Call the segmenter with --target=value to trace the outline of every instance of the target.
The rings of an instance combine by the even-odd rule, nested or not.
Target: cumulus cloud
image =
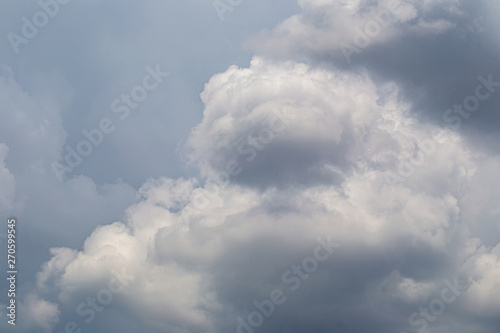
[[[202,90],[203,118],[192,130],[185,146],[186,160],[199,169],[200,179],[159,177],[147,180],[135,194],[127,184],[121,183],[99,187],[89,177],[75,177],[53,191],[71,212],[129,205],[119,222],[101,212],[82,248],[56,247],[37,275],[35,292],[22,300],[32,319],[30,325],[61,332],[69,323],[85,331],[214,332],[382,332],[495,332],[498,326],[500,279],[499,211],[497,202],[500,180],[497,174],[500,158],[464,133],[423,118],[437,108],[440,118],[446,108],[474,92],[478,75],[495,74],[498,45],[488,33],[497,25],[486,12],[499,10],[484,2],[476,8],[460,0],[396,1],[298,0],[303,12],[287,19],[270,32],[263,32],[249,41],[256,54],[247,67],[232,66],[211,78]],[[36,143],[51,151],[50,156],[60,157],[64,136],[58,111],[47,111],[41,120],[26,124]],[[489,46],[475,58],[461,54],[451,57],[450,45],[460,50],[475,43]],[[0,183],[13,188],[16,180],[6,167],[0,166]],[[17,83],[9,83],[14,96],[24,96],[25,109],[36,109]],[[373,25],[377,21],[379,29],[364,47],[355,44]],[[486,122],[498,116],[477,114],[479,129],[487,128]],[[261,305],[268,299],[278,299],[268,317]],[[345,43],[357,48],[350,63],[345,58]],[[53,124],[55,134],[51,137],[41,124]],[[0,162],[7,156],[7,145],[0,145]],[[448,84],[467,74],[467,83]],[[73,200],[81,200],[89,204],[71,207]]]
[[[489,310],[480,313],[491,321],[495,318],[494,301],[485,291],[497,286],[498,247],[488,250],[479,237],[472,241],[468,234],[474,230],[476,214],[463,202],[468,188],[485,174],[476,171],[496,158],[474,155],[459,134],[432,125],[419,123],[409,112],[411,105],[400,96],[395,83],[378,88],[367,73],[359,74],[313,67],[297,62],[275,62],[256,57],[248,68],[231,67],[208,82],[201,96],[205,104],[203,121],[192,131],[189,142],[190,160],[200,162],[202,181],[163,178],[146,182],[139,192],[142,201],[129,208],[125,220],[96,229],[75,256],[71,250],[58,250],[39,276],[42,281],[53,279],[63,310],[70,312],[90,294],[96,294],[118,272],[127,277],[127,286],[104,311],[118,311],[156,330],[189,331],[237,330],[237,317],[245,318],[253,309],[252,303],[267,298],[273,289],[280,288],[288,292],[289,301],[260,329],[267,331],[279,329],[292,331],[346,329],[350,332],[411,329],[408,319],[415,310],[445,287],[444,279],[464,278],[474,282],[467,297]],[[308,279],[297,293],[292,294],[283,273],[314,249],[316,237],[328,235],[343,246]],[[411,175],[393,183],[387,175],[401,167],[398,155],[421,160]],[[476,321],[464,322],[464,314],[471,316],[479,308],[452,306],[445,316],[466,326]],[[437,328],[446,326],[447,319],[433,324]],[[423,154],[425,141],[434,147]],[[485,250],[471,250],[472,243]],[[495,206],[492,202],[483,209],[490,210]],[[490,332],[486,324],[482,331]]]
[[[455,104],[459,104],[475,90],[478,75],[492,75],[498,82],[500,78],[498,67],[500,45],[497,37],[499,5],[496,1],[482,0],[473,3],[461,0],[417,1],[388,0],[368,1],[343,1],[339,0],[323,1],[305,0],[300,2],[302,12],[284,21],[271,31],[265,30],[246,41],[247,47],[264,56],[275,59],[292,59],[309,62],[322,66],[353,70],[368,68],[377,82],[396,81],[401,90],[401,94],[412,103],[412,111],[424,121],[443,122],[443,112]],[[464,128],[474,132],[474,136],[482,136],[486,133],[497,135],[498,113],[495,108],[500,98],[499,94],[494,94],[480,109],[481,116],[473,116],[464,124]]]
[[[113,184],[96,184],[92,179],[82,176],[74,177],[63,183],[59,183],[52,170],[51,163],[60,157],[66,137],[63,127],[62,110],[71,98],[71,90],[60,73],[37,76],[27,84],[23,80],[23,75],[18,75],[9,67],[2,64],[0,68],[0,184],[1,188],[0,201],[0,208],[5,214],[5,218],[17,218],[17,232],[23,234],[23,242],[31,246],[18,246],[16,254],[26,259],[19,261],[19,270],[24,272],[17,280],[18,291],[16,295],[20,309],[27,309],[28,317],[33,316],[30,320],[26,319],[26,327],[50,327],[58,315],[50,301],[43,301],[37,296],[29,297],[29,286],[41,263],[50,257],[49,248],[57,245],[78,247],[91,231],[104,220],[114,219],[122,215],[125,208],[135,201],[135,192],[130,185],[118,180]],[[0,231],[1,253],[7,257],[4,230]],[[55,90],[47,89],[49,85]],[[50,280],[48,272],[45,277]],[[41,283],[41,291],[45,290]],[[0,325],[8,325],[5,321]],[[42,311],[46,307],[47,312]]]
[[[271,32],[265,31],[250,39],[249,46],[257,48],[260,53],[286,56],[303,54],[316,55],[327,55],[335,57],[339,55],[349,55],[346,60],[350,63],[353,52],[357,53],[368,46],[390,42],[401,37],[410,38],[414,35],[442,34],[455,26],[454,20],[462,18],[465,14],[458,1],[453,0],[439,1],[419,1],[381,0],[372,2],[366,1],[346,1],[338,0],[330,1],[300,0],[298,2],[302,9],[301,13],[288,18]]]

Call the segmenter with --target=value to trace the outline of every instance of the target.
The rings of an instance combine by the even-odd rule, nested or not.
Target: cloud
[[[189,142],[194,151],[193,158],[208,162],[217,170],[225,170],[231,160],[244,170],[236,179],[255,185],[262,183],[282,186],[286,184],[291,186],[305,182],[337,182],[335,169],[348,170],[353,164],[347,153],[380,111],[374,85],[363,77],[312,69],[303,64],[291,62],[280,64],[269,63],[259,58],[254,58],[249,69],[229,68],[225,73],[214,76],[206,86],[201,96],[205,104],[203,121],[193,129]]]
[[[58,310],[57,305],[38,298],[33,295],[27,297],[25,304],[25,309],[21,309],[26,316],[32,322],[31,326],[34,328],[40,327],[44,329],[44,332],[49,332],[51,327],[58,321],[57,319],[60,312]]]
[[[399,0],[375,1],[315,1],[305,0],[300,2],[302,12],[289,18],[270,31],[266,30],[247,40],[246,46],[258,54],[272,59],[305,61],[316,65],[351,70],[368,69],[378,85],[388,81],[395,81],[401,89],[401,95],[412,102],[412,112],[422,120],[442,124],[444,111],[471,94],[477,83],[478,75],[486,76],[490,74],[496,79],[500,78],[496,64],[499,60],[500,45],[497,36],[498,22],[495,18],[498,14],[500,7],[495,1],[478,1],[473,4],[467,1],[444,0],[440,1],[403,1]],[[500,98],[497,94],[492,99],[480,108],[479,112],[465,122],[463,130],[473,131],[473,136],[497,135],[496,126],[499,120],[495,107]]]
[[[94,228],[102,222],[119,218],[123,213],[124,209],[135,201],[135,191],[131,186],[119,179],[110,184],[98,184],[88,177],[80,176],[71,178],[63,184],[58,183],[51,166],[52,160],[58,160],[63,153],[63,147],[67,135],[63,127],[63,110],[72,99],[72,92],[63,75],[56,71],[51,75],[34,74],[27,84],[23,74],[16,73],[9,67],[2,64],[0,68],[0,134],[0,183],[2,190],[0,196],[0,207],[8,217],[15,217],[19,222],[19,232],[23,234],[24,240],[33,247],[18,247],[19,255],[27,257],[20,265],[20,269],[24,271],[24,275],[19,277],[18,284],[20,288],[36,273],[41,262],[46,261],[49,256],[49,248],[53,246],[78,246]],[[6,255],[7,248],[2,246],[0,251]]]
[[[0,187],[3,189],[0,198],[0,207],[2,207],[2,210],[7,211],[13,209],[14,204],[15,192],[15,177],[11,173],[9,169],[5,167],[5,159],[9,150],[6,144],[0,143],[0,162],[1,160],[0,169]]]
[[[498,250],[482,255],[470,249],[470,233],[474,232],[476,212],[471,211],[464,199],[470,187],[483,177],[496,180],[491,165],[497,158],[473,154],[463,137],[454,132],[418,122],[410,113],[411,103],[398,95],[398,85],[393,83],[378,88],[369,75],[315,67],[291,61],[281,63],[256,57],[248,68],[231,67],[208,82],[202,94],[205,105],[203,120],[192,132],[188,143],[191,161],[201,161],[202,183],[187,179],[150,179],[138,192],[142,200],[128,209],[125,220],[95,229],[75,256],[71,250],[57,250],[40,275],[42,280],[52,280],[63,312],[71,312],[90,295],[97,294],[117,272],[127,277],[127,287],[97,317],[116,312],[156,330],[191,331],[237,330],[237,317],[245,318],[254,310],[252,302],[267,299],[273,289],[281,288],[289,299],[260,329],[294,331],[343,329],[350,332],[409,329],[409,316],[445,287],[444,278],[466,277],[474,281],[468,296],[488,310],[493,301],[483,291],[495,285]],[[294,294],[282,274],[314,249],[316,237],[329,235],[343,246],[311,276],[300,282],[305,285]],[[383,157],[407,153],[418,159],[421,142],[431,141],[434,148],[406,179],[399,182],[387,182],[387,171],[396,170],[400,162],[397,158]],[[438,329],[451,320],[467,326],[478,322],[464,319],[476,310],[451,304],[441,322],[429,323]],[[254,160],[238,151],[237,145],[251,136],[256,139]],[[222,183],[217,177],[234,159],[242,171]],[[263,128],[275,129],[274,138],[258,134]],[[496,311],[481,311],[483,318],[494,320]],[[491,202],[484,206],[485,211],[491,210],[495,204]],[[489,332],[487,319],[481,331]],[[483,247],[480,237],[474,243]]]
[[[29,294],[22,298],[17,297],[16,308],[16,317],[14,321],[17,329],[23,332],[27,332],[36,330],[42,332],[52,332],[51,329],[56,325],[59,320],[60,312],[56,303],[50,302],[42,299],[34,294]],[[6,321],[2,322],[2,328],[9,327],[13,327],[5,322],[8,320],[12,319],[6,315],[11,311],[7,308],[7,304],[2,304],[2,308],[1,313],[4,318],[8,318]],[[21,321],[19,318],[19,313],[23,313],[24,317]]]
[[[9,124],[25,118],[20,135],[0,147],[0,182],[11,189],[0,204],[10,205],[13,195],[31,194],[26,200],[44,218],[57,202],[59,221],[72,221],[61,233],[79,228],[78,234],[91,232],[81,248],[72,244],[51,249],[51,257],[40,269],[33,292],[21,300],[31,317],[24,331],[34,328],[61,331],[68,325],[95,332],[119,331],[180,332],[355,332],[450,331],[492,333],[498,328],[498,300],[500,256],[498,234],[499,155],[484,148],[485,136],[473,142],[468,133],[443,126],[443,111],[475,92],[478,75],[498,77],[494,66],[499,44],[493,39],[495,8],[483,1],[477,8],[463,1],[398,1],[393,9],[390,1],[356,1],[299,0],[302,12],[285,20],[270,32],[263,32],[248,41],[255,53],[248,67],[232,66],[210,78],[202,91],[203,118],[191,131],[184,150],[187,160],[199,169],[200,178],[151,177],[136,191],[123,181],[98,186],[91,177],[77,176],[60,185],[55,179],[42,181],[33,174],[50,171],[49,163],[61,156],[65,135],[60,114],[72,89],[57,97],[43,91],[33,98],[11,77],[0,82],[9,93],[0,96],[15,111],[5,116]],[[487,101],[469,122],[479,129],[491,130],[495,97]],[[327,259],[306,270],[318,248],[318,239],[342,244]],[[287,300],[275,303],[273,315],[266,316],[261,307],[278,289]],[[343,42],[358,48],[346,62]],[[469,50],[475,44],[485,48],[474,57]],[[65,87],[65,77],[55,74],[52,80]],[[441,117],[433,122],[425,118],[435,112]],[[17,147],[10,163],[7,148]],[[34,196],[36,188],[51,194]],[[370,38],[361,48],[362,33]],[[467,281],[467,289],[452,285]],[[260,313],[262,323],[254,324]]]

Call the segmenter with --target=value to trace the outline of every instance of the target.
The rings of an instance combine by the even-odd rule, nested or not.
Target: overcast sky
[[[16,326],[8,324],[8,280],[0,281],[0,332],[42,332],[296,333],[325,332],[354,333],[498,333],[500,326],[500,145],[500,2],[496,0],[158,0],[60,0],[16,1],[0,0],[0,210],[1,214],[0,247],[4,277],[7,273],[7,219],[17,219]]]

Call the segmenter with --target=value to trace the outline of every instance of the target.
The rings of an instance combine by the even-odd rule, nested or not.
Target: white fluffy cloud
[[[500,74],[496,65],[500,58],[500,43],[497,32],[500,27],[497,19],[500,9],[498,1],[482,0],[474,2],[459,0],[444,0],[404,1],[400,0],[350,1],[335,0],[326,1],[300,0],[302,12],[291,17],[270,30],[264,30],[246,41],[246,46],[260,55],[271,59],[304,61],[319,67],[333,67],[351,71],[368,70],[378,86],[392,80],[398,84],[402,96],[411,102],[411,111],[422,119],[442,125],[444,111],[461,102],[475,90],[478,75],[492,75],[498,82]],[[461,132],[466,133],[465,129],[475,131],[466,139],[473,140],[479,136],[482,144],[489,141],[487,135],[499,138],[496,125],[500,119],[496,110],[500,97],[496,92],[489,101],[481,105],[478,116],[471,117],[465,122]]]
[[[210,78],[202,91],[203,118],[191,131],[185,146],[186,160],[199,169],[200,179],[159,177],[147,180],[137,192],[121,180],[101,186],[90,177],[75,176],[60,184],[53,175],[51,163],[61,158],[67,135],[63,120],[74,95],[73,88],[57,70],[51,77],[16,77],[10,67],[0,67],[0,105],[0,132],[0,209],[15,212],[27,211],[21,224],[48,244],[63,239],[67,244],[50,249],[50,259],[40,268],[31,294],[21,288],[20,311],[25,317],[20,330],[64,331],[67,325],[94,332],[236,332],[241,319],[257,309],[253,302],[269,299],[274,289],[283,291],[285,299],[255,332],[413,332],[428,326],[430,332],[497,333],[500,284],[499,197],[500,186],[498,154],[483,147],[484,136],[497,118],[495,94],[463,124],[478,122],[478,141],[461,132],[442,128],[442,112],[475,90],[478,75],[491,75],[498,82],[498,8],[485,0],[473,4],[458,0],[350,0],[298,0],[302,12],[287,19],[272,30],[255,35],[247,43],[256,53],[247,67],[232,66]],[[174,42],[159,45],[152,31],[164,31],[164,11],[170,10],[170,3],[161,10],[141,3],[139,17],[152,26],[132,37],[137,43],[123,43],[116,27],[126,27],[129,20],[119,16],[109,22],[101,9],[100,19],[117,30],[104,35],[96,24],[87,34],[98,36],[99,45],[111,44],[130,58],[139,57],[129,49],[148,49],[147,59],[169,49]],[[435,320],[423,321],[418,309],[438,304],[448,282],[459,278],[471,283]],[[319,249],[330,255],[308,274],[298,271],[318,250],[318,238],[342,244],[331,254],[323,244]],[[98,94],[76,107],[98,115],[109,94]],[[104,75],[109,82],[133,82],[137,70],[125,71],[118,67]],[[127,127],[111,141],[125,151],[134,139]],[[77,71],[71,82],[100,91],[101,87]],[[99,46],[103,63],[95,73],[116,61],[116,54]],[[94,66],[90,56],[82,57],[78,51],[87,47],[80,45],[73,52],[88,62],[80,71]],[[167,113],[153,112],[149,122],[156,124]],[[72,246],[82,234],[89,235],[82,247]],[[144,162],[132,155],[124,160],[133,160],[129,170]],[[165,144],[160,140],[149,148],[157,154]],[[440,121],[430,121],[425,116],[436,112]],[[133,132],[145,144],[152,138]],[[157,132],[167,136],[167,127],[157,126]],[[151,102],[151,106],[162,110],[164,104]],[[159,52],[151,52],[147,45],[153,43]],[[85,126],[93,119],[85,112]]]
[[[398,96],[397,84],[377,87],[367,73],[359,74],[315,68],[296,62],[275,62],[256,57],[248,68],[231,67],[208,82],[201,96],[205,104],[204,119],[192,132],[189,142],[190,158],[199,162],[206,182],[200,185],[193,180],[163,178],[146,182],[139,192],[142,200],[128,209],[126,220],[97,228],[77,254],[68,249],[58,249],[39,275],[39,286],[51,280],[62,309],[70,314],[89,295],[98,293],[118,271],[127,278],[127,286],[104,311],[119,311],[121,317],[132,318],[153,329],[183,332],[199,331],[236,330],[238,316],[244,317],[252,310],[252,301],[265,299],[274,288],[283,287],[282,273],[313,251],[316,237],[329,235],[343,246],[311,278],[262,329],[279,329],[295,323],[305,328],[319,325],[320,329],[348,327],[353,333],[367,328],[401,330],[408,327],[408,317],[427,299],[443,289],[443,278],[467,277],[474,281],[468,296],[476,306],[450,309],[446,315],[461,323],[464,314],[479,313],[490,320],[499,314],[494,310],[496,299],[487,292],[498,288],[498,247],[485,247],[480,237],[471,238],[470,233],[476,233],[476,212],[464,202],[470,187],[484,176],[491,181],[481,191],[494,191],[499,180],[489,166],[496,158],[473,154],[459,134],[413,120],[408,111],[411,106]],[[395,182],[388,181],[387,172],[396,172],[401,165],[398,155],[407,160],[420,160],[413,173]],[[484,204],[484,211],[491,211],[495,205],[494,201]],[[431,150],[422,148],[425,143],[434,145]],[[436,328],[447,324],[436,321]]]
[[[270,32],[264,32],[252,38],[249,43],[253,48],[264,54],[272,54],[282,56],[305,53],[311,55],[342,57],[348,54],[349,61],[364,48],[389,41],[393,39],[414,34],[423,34],[428,35],[439,34],[453,28],[457,19],[462,18],[464,14],[459,1],[454,0],[434,1],[420,1],[382,0],[371,2],[359,0],[354,1],[346,0],[301,0],[297,2],[302,7],[302,12],[287,19]]]

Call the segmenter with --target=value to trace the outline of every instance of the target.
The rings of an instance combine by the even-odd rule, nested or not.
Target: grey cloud
[[[390,1],[366,2],[355,2],[348,11],[347,5],[339,1],[322,2],[302,1],[303,14],[283,23],[272,31],[253,38],[247,44],[259,54],[280,59],[303,59],[320,66],[334,67],[346,70],[355,70],[360,67],[367,68],[377,82],[397,81],[402,91],[402,95],[413,103],[413,112],[424,121],[431,121],[442,126],[448,126],[443,120],[443,112],[473,93],[477,83],[477,77],[491,75],[498,81],[500,74],[497,70],[499,47],[497,36],[498,25],[495,14],[500,10],[498,3],[486,0],[472,3],[467,1],[411,1],[406,5],[414,8],[416,15],[413,19],[398,23],[398,10],[391,12]],[[500,97],[496,94],[481,105],[480,109],[464,122],[464,128],[496,133],[498,118],[496,106]],[[434,31],[422,29],[423,22],[439,22],[449,22],[449,27]],[[317,36],[315,40],[300,34],[301,29]],[[354,50],[342,52],[346,44],[350,45]],[[381,29],[369,31],[374,24]],[[403,7],[401,1],[394,1]]]
[[[410,1],[392,17],[388,27],[347,64],[338,45],[370,19],[367,9],[389,2],[299,0],[303,11],[279,24],[271,33],[260,33],[253,41],[256,54],[248,66],[224,66],[205,74],[223,71],[211,77],[204,87],[184,81],[178,91],[173,81],[146,105],[152,116],[137,117],[109,142],[123,154],[133,140],[125,140],[127,136],[137,139],[137,147],[148,147],[149,139],[153,156],[161,151],[163,139],[171,144],[184,135],[186,145],[177,150],[195,165],[198,179],[176,177],[175,171],[154,172],[164,166],[140,167],[140,160],[115,170],[82,167],[82,174],[61,184],[52,178],[37,176],[37,159],[46,164],[60,156],[65,136],[102,118],[100,108],[142,78],[143,64],[120,74],[130,61],[114,64],[117,58],[110,50],[129,51],[129,46],[119,42],[119,26],[150,55],[143,62],[157,63],[152,55],[165,54],[167,47],[132,22],[127,26],[126,12],[143,24],[151,13],[151,27],[173,28],[174,22],[159,24],[160,9],[176,7],[171,4],[137,6],[137,16],[120,7],[125,13],[109,21],[105,11],[117,7],[96,2],[78,8],[100,8],[96,26],[87,33],[80,31],[83,41],[73,54],[91,42],[90,35],[117,47],[102,51],[100,67],[88,76],[82,75],[94,62],[89,48],[82,69],[66,69],[50,79],[60,87],[72,87],[54,96],[29,79],[32,74],[10,81],[10,94],[0,95],[18,111],[3,116],[11,125],[16,115],[31,120],[22,122],[21,135],[2,138],[0,182],[11,187],[0,203],[11,209],[12,197],[26,195],[23,203],[30,209],[22,216],[40,233],[40,239],[56,248],[39,256],[51,256],[41,268],[32,268],[33,288],[24,288],[20,300],[30,319],[24,322],[21,331],[61,330],[72,320],[85,331],[238,332],[239,318],[246,321],[247,332],[417,332],[427,324],[430,332],[494,332],[498,325],[500,250],[497,199],[499,186],[497,154],[475,149],[487,139],[487,134],[474,142],[464,132],[473,126],[495,137],[495,130],[480,116],[459,131],[445,130],[440,119],[429,120],[434,109],[440,118],[450,103],[463,101],[477,86],[477,75],[496,75],[489,66],[496,58],[494,35],[488,35],[496,24],[488,15],[499,12],[492,4],[474,7],[462,1]],[[164,108],[169,97],[182,90],[191,99],[193,90],[202,90],[201,101],[187,103],[192,108],[204,108],[202,120],[191,114],[163,128],[170,116]],[[306,279],[304,274],[307,258],[315,258],[318,237],[332,239],[342,245],[317,264]],[[471,282],[439,315],[430,304],[438,304],[448,283],[457,280]],[[281,290],[286,298],[268,318],[254,303],[271,299],[273,290]],[[137,181],[146,174],[154,177],[147,179],[137,191],[125,181],[101,182],[123,171]],[[465,44],[484,47],[477,58],[467,53],[448,58]],[[223,21],[231,24],[251,7],[245,1]],[[71,116],[68,103],[86,104],[77,108],[92,111]],[[49,134],[38,131],[44,118],[53,126]],[[419,309],[429,307],[436,320],[425,320]],[[403,177],[400,167],[413,161],[413,170]],[[48,152],[19,152],[32,144]],[[94,296],[102,311],[92,310],[87,303]],[[75,231],[66,245],[60,242],[67,230]],[[48,230],[60,228],[61,237],[48,237]],[[176,135],[161,134],[166,128],[178,127]],[[400,176],[397,182],[387,181],[388,171]],[[161,141],[140,134],[151,129]],[[29,48],[37,48],[44,40],[42,34]],[[435,146],[422,156],[424,142]],[[88,86],[89,93],[68,97]],[[142,51],[126,53],[129,58],[140,57]],[[483,104],[486,109],[494,106],[494,97]],[[103,24],[111,35],[98,35]],[[181,34],[173,45],[186,45]],[[248,324],[260,315],[263,324]],[[81,315],[74,311],[79,307],[91,312]],[[196,35],[196,27],[184,27],[190,34]],[[199,124],[183,134],[183,126]],[[168,154],[169,165],[179,162]],[[105,146],[102,155],[114,156]],[[35,233],[20,231],[35,240]],[[174,102],[182,110],[183,98]],[[51,220],[38,227],[37,220]],[[145,152],[131,154],[130,161]],[[21,87],[24,80],[31,82],[29,87]],[[118,279],[125,288],[116,290]],[[165,64],[184,63],[168,59]],[[110,81],[121,83],[110,89]]]

